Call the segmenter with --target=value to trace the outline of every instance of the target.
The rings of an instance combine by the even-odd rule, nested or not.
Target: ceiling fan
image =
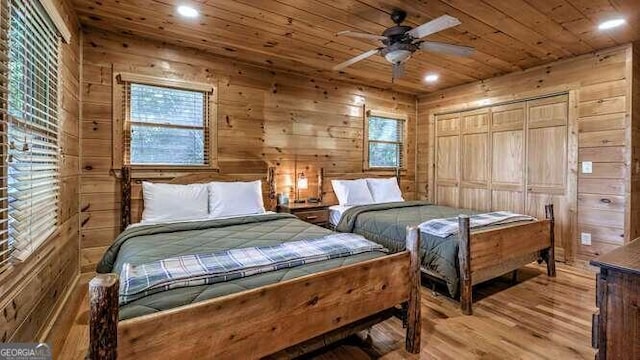
[[[461,24],[457,18],[448,15],[444,15],[414,28],[401,24],[405,19],[408,13],[399,9],[395,9],[390,16],[395,25],[387,29],[380,35],[350,31],[341,31],[335,35],[378,40],[385,46],[370,50],[333,67],[334,71],[340,71],[349,66],[377,54],[384,56],[386,60],[393,65],[392,80],[400,77],[403,73],[403,65],[415,51],[420,50],[458,56],[470,56],[475,48],[444,43],[422,40],[424,37]]]

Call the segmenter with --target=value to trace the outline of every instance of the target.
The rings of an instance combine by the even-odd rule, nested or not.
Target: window
[[[366,162],[369,168],[396,168],[404,166],[404,130],[405,120],[393,117],[393,115],[384,115],[368,112],[366,132]]]
[[[182,166],[204,166],[210,164],[209,137],[209,91],[191,90],[130,81],[124,84],[125,133],[124,154],[124,162],[131,165]]]
[[[3,253],[22,261],[55,232],[58,218],[59,160],[58,131],[58,67],[59,35],[54,25],[38,1],[24,0],[11,0],[9,12],[8,47],[8,88],[2,91],[8,91],[5,116],[3,138],[8,144],[8,153],[4,154],[7,164],[2,177],[4,185],[2,189],[3,211],[2,237],[0,243]],[[0,266],[7,263],[9,256],[0,257]]]

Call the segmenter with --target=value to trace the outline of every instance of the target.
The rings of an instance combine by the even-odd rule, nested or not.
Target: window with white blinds
[[[28,0],[9,0],[9,10],[2,9],[4,31],[8,34],[4,48],[8,51],[7,87],[3,90],[7,95],[3,125],[3,157],[6,164],[3,168],[3,235],[3,246],[5,255],[1,260],[5,265],[10,258],[23,260],[55,232],[58,218],[59,160],[58,129],[59,80],[58,75],[60,38],[56,28],[38,1]]]
[[[124,147],[126,162],[133,165],[203,166],[209,164],[209,143],[210,139],[208,127],[209,101],[209,92],[199,91],[128,82],[124,86],[125,119],[126,123]]]
[[[405,120],[383,116],[378,116],[373,114],[369,114],[367,120],[366,146],[368,165],[369,168],[396,168],[404,166],[404,131]]]

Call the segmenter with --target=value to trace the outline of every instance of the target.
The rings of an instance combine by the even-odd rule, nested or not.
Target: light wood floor
[[[355,337],[304,357],[308,359],[457,359],[593,359],[594,353],[590,346],[591,326],[591,315],[595,308],[595,286],[594,275],[586,271],[559,264],[557,279],[548,278],[542,266],[530,265],[520,270],[520,282],[513,286],[506,277],[475,288],[474,316],[463,316],[454,301],[443,295],[434,296],[429,288],[423,287],[422,300],[423,327],[422,334],[422,352],[419,357],[406,353],[403,348],[404,341],[401,323],[395,319],[389,320],[374,327],[370,334],[370,343]],[[79,360],[84,358],[88,340],[87,313],[88,303],[85,290],[85,298],[61,353],[60,359]]]

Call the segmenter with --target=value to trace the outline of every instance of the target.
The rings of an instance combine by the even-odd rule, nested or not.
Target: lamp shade
[[[297,180],[297,185],[298,189],[302,189],[303,190],[308,189],[308,180],[305,176],[304,173],[300,173]]]

